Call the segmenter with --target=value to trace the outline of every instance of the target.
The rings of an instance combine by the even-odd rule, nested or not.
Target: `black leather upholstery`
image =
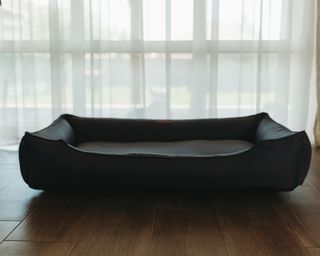
[[[133,187],[214,189],[219,188],[264,188],[280,190],[291,190],[303,183],[309,167],[311,155],[311,145],[305,132],[293,132],[275,122],[265,112],[257,115],[235,118],[188,120],[150,120],[99,118],[86,118],[69,115],[62,115],[50,126],[40,131],[32,133],[26,133],[21,142],[19,152],[21,172],[26,183],[32,188],[43,189],[81,187]]]

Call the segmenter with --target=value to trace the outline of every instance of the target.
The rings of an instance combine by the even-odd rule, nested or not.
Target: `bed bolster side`
[[[292,131],[280,124],[271,119],[269,115],[265,113],[265,115],[260,121],[257,127],[255,138],[256,142],[262,141],[265,140],[271,140],[278,139],[290,136],[296,133]]]
[[[25,137],[27,136],[27,132],[23,137],[20,142],[19,149],[19,162],[21,174],[24,181],[25,181],[28,185],[30,180],[29,171],[29,162],[27,153],[28,149],[27,143]]]
[[[31,188],[39,188],[37,183],[39,179],[50,165],[54,164],[56,160],[56,155],[62,147],[66,147],[69,144],[75,144],[75,134],[72,127],[63,115],[62,115],[47,127],[39,131],[31,133],[27,132],[25,134],[21,140],[19,147],[19,160],[21,173],[24,180]]]
[[[255,140],[257,144],[269,145],[269,151],[274,151],[273,153],[277,152],[274,157],[272,163],[276,169],[282,166],[281,172],[287,175],[290,174],[290,178],[294,178],[295,182],[292,185],[290,190],[294,189],[297,186],[302,184],[308,172],[310,164],[312,151],[310,141],[305,131],[297,132],[292,131],[271,119],[268,114],[266,114],[261,120],[257,128]],[[289,178],[288,176],[283,176]]]
[[[290,191],[302,184],[308,172],[311,159],[311,147],[310,142],[305,132],[297,132],[290,136],[284,137],[277,139],[263,140],[257,143],[256,148],[260,151],[257,155],[257,159],[260,159],[260,168],[264,170],[264,173],[269,173],[272,180],[277,181],[279,185],[278,186],[283,191]]]
[[[298,133],[297,138],[299,146],[297,154],[296,162],[297,176],[298,174],[297,179],[298,185],[302,185],[307,175],[310,165],[312,153],[312,149],[310,141],[305,131],[303,131]]]
[[[75,134],[73,129],[69,122],[65,117],[67,115],[61,115],[60,117],[55,120],[52,124],[45,128],[39,131],[31,133],[34,136],[49,140],[58,141],[56,140],[61,140],[69,144],[73,145],[75,142]]]
[[[56,166],[61,162],[61,155],[60,153],[63,149],[68,147],[67,143],[61,139],[56,141],[52,140],[45,139],[26,132],[21,141],[19,149],[19,156],[20,168],[22,176],[25,182],[32,188],[37,189],[43,189],[47,179],[51,179],[47,174],[51,173],[49,170],[55,170]]]

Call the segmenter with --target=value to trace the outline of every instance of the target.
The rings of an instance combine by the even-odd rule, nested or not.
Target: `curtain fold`
[[[131,0],[3,0],[0,15],[0,145],[17,143],[26,130],[33,131],[47,125],[61,113],[71,113],[83,116],[93,116],[139,118],[206,118],[250,115],[262,111],[269,112],[272,117],[295,130],[305,129],[307,124],[310,102],[314,49],[315,26],[314,17],[315,0]],[[320,138],[318,125],[315,129],[316,137]]]

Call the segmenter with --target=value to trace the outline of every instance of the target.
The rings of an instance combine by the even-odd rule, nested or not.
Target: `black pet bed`
[[[40,189],[73,188],[118,188],[122,187],[131,188],[181,188],[204,189],[235,188],[258,188],[280,190],[291,190],[303,183],[309,167],[311,155],[311,145],[305,132],[293,132],[272,120],[266,112],[255,115],[237,118],[186,120],[150,120],[99,118],[86,118],[69,115],[62,115],[48,127],[40,131],[25,134],[20,144],[19,153],[21,172],[24,180],[31,188]]]

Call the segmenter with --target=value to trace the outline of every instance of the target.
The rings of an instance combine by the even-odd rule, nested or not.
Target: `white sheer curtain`
[[[304,129],[307,125],[313,52],[315,0],[121,0],[3,0],[0,12],[0,144],[16,143],[26,130],[35,130],[48,124],[60,114],[66,112],[84,116],[124,117],[133,118],[199,118],[247,115],[262,111],[268,112],[276,119],[293,129]]]

